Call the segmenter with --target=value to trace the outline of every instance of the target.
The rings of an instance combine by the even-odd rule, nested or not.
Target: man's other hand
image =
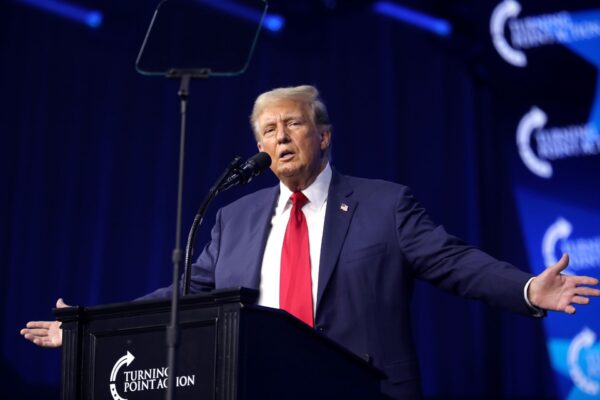
[[[560,260],[555,264],[549,267],[544,271],[533,279],[528,289],[528,297],[531,303],[535,306],[543,309],[564,312],[568,314],[574,314],[576,311],[574,304],[588,304],[590,301],[589,296],[600,296],[600,290],[585,286],[594,286],[598,285],[598,279],[592,277],[571,275],[565,275],[561,273],[568,266],[569,260],[569,256],[565,253]]]
[[[31,321],[26,324],[26,328],[21,330],[20,334],[26,339],[41,347],[48,348],[56,348],[62,346],[62,336],[61,321]],[[56,303],[56,308],[60,308],[69,307],[64,302],[62,298],[59,298]]]

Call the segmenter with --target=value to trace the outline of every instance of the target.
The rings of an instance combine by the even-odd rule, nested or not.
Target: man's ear
[[[328,129],[324,129],[326,130],[321,131],[321,150],[325,150],[330,147],[331,141],[331,131]]]
[[[264,151],[263,150],[262,144],[259,140],[259,142],[257,142],[257,147],[260,152]]]

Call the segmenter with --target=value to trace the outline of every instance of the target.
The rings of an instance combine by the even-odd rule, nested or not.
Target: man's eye
[[[293,120],[288,123],[288,126],[299,126],[301,125],[301,121]]]
[[[264,130],[264,134],[265,136],[273,133],[276,130],[273,128],[267,128]]]

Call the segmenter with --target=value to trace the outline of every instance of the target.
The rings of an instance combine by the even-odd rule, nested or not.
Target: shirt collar
[[[323,205],[327,199],[330,184],[332,176],[332,170],[328,162],[326,166],[317,177],[314,182],[301,192],[310,200],[306,207],[311,206],[309,207],[319,210]],[[277,209],[283,212],[287,207],[287,203],[291,204],[290,197],[292,193],[289,188],[280,181],[280,195],[278,201],[278,205]]]

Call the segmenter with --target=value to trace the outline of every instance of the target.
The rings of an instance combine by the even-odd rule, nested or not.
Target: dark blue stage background
[[[13,0],[0,3],[0,263],[0,378],[3,394],[11,390],[14,398],[57,398],[61,351],[41,350],[21,338],[18,331],[29,319],[52,319],[51,309],[59,296],[69,304],[88,305],[126,301],[169,283],[171,276],[170,257],[174,242],[179,120],[176,82],[137,74],[133,65],[156,1],[69,0],[71,4],[103,11],[103,23],[96,29]],[[375,13],[370,1],[272,1],[270,11],[286,18],[283,31],[262,33],[249,69],[243,76],[192,82],[191,90],[184,201],[185,232],[208,188],[235,154],[247,157],[257,152],[247,119],[256,95],[270,88],[308,83],[320,88],[334,124],[333,165],[345,174],[396,181],[411,186],[432,217],[454,234],[527,271],[529,265],[513,191],[506,142],[513,140],[513,131],[501,136],[493,125],[494,105],[493,72],[487,67],[484,47],[489,45],[489,36],[481,35],[478,26],[487,26],[495,0],[480,8],[478,0],[446,1],[402,1],[405,5],[452,22],[453,33],[445,37]],[[546,350],[543,323],[453,297],[426,284],[419,284],[414,297],[414,332],[418,344],[425,395],[430,398],[554,398],[558,396]],[[276,182],[270,172],[243,188],[237,188],[221,196],[210,211],[198,241],[205,243],[217,207],[253,190]]]

